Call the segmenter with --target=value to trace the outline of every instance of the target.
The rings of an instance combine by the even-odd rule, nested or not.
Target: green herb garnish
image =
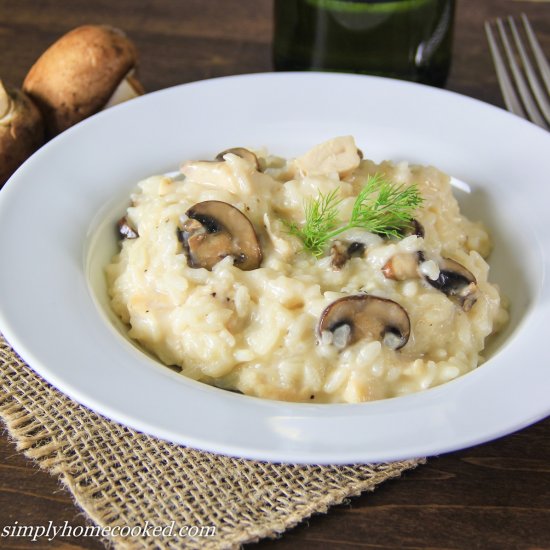
[[[337,220],[340,204],[343,200],[338,198],[339,188],[326,195],[320,193],[317,199],[307,201],[304,206],[305,214],[305,222],[301,228],[294,222],[285,222],[291,234],[296,236],[302,240],[304,248],[316,256],[322,255],[326,244],[341,233],[353,228],[360,228],[387,237],[401,237],[404,231],[412,221],[414,211],[422,204],[423,200],[416,185],[407,186],[396,185],[379,175],[369,176],[365,185],[355,200],[350,220],[340,225]]]

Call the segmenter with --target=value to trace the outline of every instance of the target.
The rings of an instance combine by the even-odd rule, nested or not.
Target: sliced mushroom
[[[139,237],[137,230],[131,225],[125,216],[118,220],[117,225],[119,235],[123,238],[130,239],[134,239]]]
[[[327,307],[321,315],[318,327],[320,337],[324,331],[330,331],[333,335],[344,336],[344,341],[338,342],[338,347],[344,347],[352,344],[363,338],[382,341],[384,345],[394,350],[400,349],[407,343],[410,333],[410,322],[408,314],[402,306],[391,300],[364,294],[366,295],[354,295],[338,299]]]
[[[414,219],[412,219],[409,225],[409,227],[405,233],[405,236],[414,235],[415,235],[422,238],[425,236],[425,231],[423,226],[418,220]]]
[[[439,276],[436,280],[432,280],[426,277],[426,281],[435,288],[444,293],[451,298],[456,300],[466,313],[470,310],[477,300],[477,282],[473,274],[465,267],[461,264],[449,258],[444,258],[439,264],[440,271]]]
[[[220,261],[227,256],[232,256],[236,266],[245,271],[256,269],[260,266],[262,259],[262,251],[255,230],[248,218],[239,210],[230,204],[220,201],[211,200],[197,203],[185,213],[190,219],[184,223],[180,234],[183,245],[186,252],[189,266],[195,268],[204,268],[210,270]]]
[[[398,253],[391,257],[381,270],[386,278],[398,281],[402,281],[417,278],[422,278],[432,286],[456,301],[467,313],[477,300],[477,283],[473,274],[467,269],[456,261],[446,258],[442,259],[438,264],[430,260],[426,261],[423,252],[413,253]]]
[[[348,242],[337,240],[335,240],[332,245],[330,250],[331,262],[331,266],[336,270],[340,270],[351,257],[363,256],[365,249],[365,244],[358,242]]]
[[[134,45],[121,30],[106,25],[85,25],[76,28],[64,35],[55,42],[39,57],[26,76],[22,88],[35,102],[44,116],[48,136],[52,137],[87,117],[116,102],[143,94],[144,90],[134,75],[137,59],[137,53]]]
[[[260,166],[258,158],[255,153],[245,148],[241,147],[237,147],[233,148],[227,149],[219,153],[216,157],[216,161],[224,161],[224,156],[227,154],[233,154],[245,160],[251,164],[256,170],[260,171]]]

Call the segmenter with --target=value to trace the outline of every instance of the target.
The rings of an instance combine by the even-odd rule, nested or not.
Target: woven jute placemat
[[[315,513],[325,513],[328,508],[362,492],[372,490],[380,484],[419,464],[420,460],[364,465],[334,466],[310,466],[268,463],[227,457],[168,443],[138,432],[111,421],[72,401],[42,379],[20,358],[0,334],[0,361],[1,373],[0,414],[19,450],[37,462],[41,467],[59,478],[91,521],[101,527],[150,525],[164,528],[164,534],[117,536],[105,541],[107,545],[125,549],[216,548],[236,548],[245,543],[278,535]],[[181,526],[196,527],[180,534]]]

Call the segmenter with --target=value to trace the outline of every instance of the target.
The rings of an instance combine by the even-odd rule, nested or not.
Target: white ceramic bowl
[[[542,418],[550,412],[550,352],[546,343],[550,312],[549,285],[545,274],[549,266],[550,240],[546,207],[549,201],[550,134],[499,109],[459,95],[411,83],[364,76],[305,73],[274,73],[214,79],[153,93],[96,115],[56,137],[25,163],[0,193],[0,330],[31,367],[66,394],[109,418],[170,441],[237,456],[277,461],[312,463],[343,463],[381,461],[434,454],[465,447],[509,433]],[[291,404],[257,399],[219,390],[177,375],[131,344],[109,309],[102,269],[117,248],[113,224],[123,211],[135,183],[149,175],[175,170],[183,159],[208,157],[230,146],[265,146],[277,155],[296,156],[322,140],[351,133],[368,158],[401,160],[434,165],[470,184],[471,193],[456,191],[464,213],[471,218],[483,220],[490,229],[495,247],[490,261],[491,277],[511,300],[511,320],[506,330],[491,344],[489,360],[480,368],[450,383],[405,397],[354,405]]]

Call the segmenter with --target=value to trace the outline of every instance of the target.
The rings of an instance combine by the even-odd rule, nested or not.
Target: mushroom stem
[[[119,84],[103,108],[103,110],[137,97],[145,93],[141,84],[133,75],[134,71],[131,71]]]

